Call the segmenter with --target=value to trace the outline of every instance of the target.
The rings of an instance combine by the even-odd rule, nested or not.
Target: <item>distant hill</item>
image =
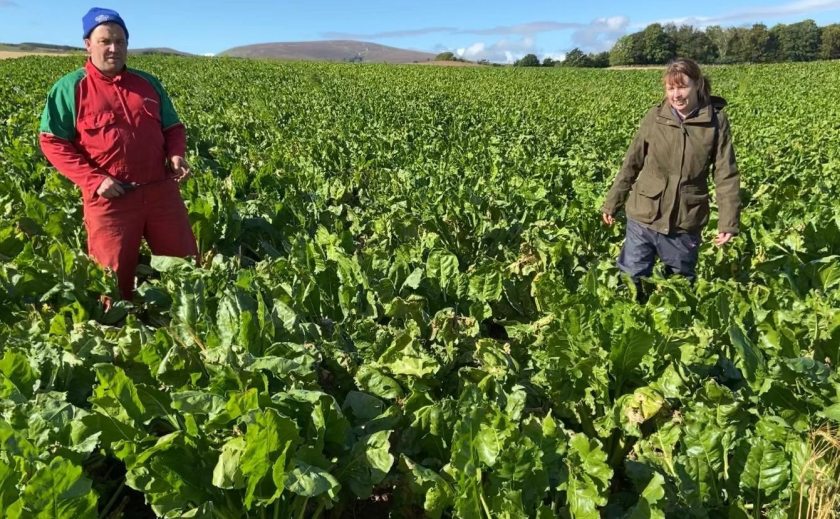
[[[434,61],[435,54],[392,47],[366,42],[343,40],[331,41],[289,42],[268,43],[234,47],[217,55],[247,58],[270,58],[274,59],[308,61],[306,60],[349,62],[382,63],[424,63]],[[49,54],[84,53],[85,49],[81,47],[25,42],[17,44],[0,44],[0,50],[27,53]],[[165,47],[158,48],[129,48],[129,53],[133,55],[164,54],[169,55],[192,56],[192,54]]]
[[[41,43],[23,42],[24,43],[14,44],[0,43],[0,50],[23,52],[46,53],[67,53],[84,52],[85,48],[62,45],[57,45]]]
[[[194,54],[189,53],[166,47],[160,48],[147,48],[133,49],[129,48],[129,54],[141,55],[158,54],[167,55],[190,56],[194,56]]]
[[[67,53],[84,53],[85,49],[81,47],[28,42],[16,44],[10,44],[0,43],[0,50],[41,54],[46,53],[66,54]],[[163,47],[161,48],[138,48],[140,49],[129,48],[129,54],[138,55],[158,54],[171,55],[191,56],[191,54],[170,48]]]
[[[436,55],[429,53],[403,49],[366,42],[343,40],[333,40],[331,41],[292,42],[284,42],[257,44],[237,47],[225,51],[219,54],[225,56],[249,58],[269,58],[287,60],[306,60],[387,63],[410,63],[432,61]]]

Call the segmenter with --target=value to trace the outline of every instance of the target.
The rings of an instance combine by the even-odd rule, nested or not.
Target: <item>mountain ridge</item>
[[[313,41],[273,42],[251,44],[233,47],[214,55],[219,56],[258,59],[269,59],[303,61],[324,61],[374,63],[425,63],[432,62],[436,55],[432,53],[388,46],[370,42],[351,40],[317,40]],[[28,53],[61,54],[86,52],[83,47],[31,42],[25,42],[16,44],[0,43],[0,50]],[[129,54],[134,55],[159,54],[189,56],[197,55],[167,47],[151,47],[147,48],[129,48]]]
[[[432,61],[436,55],[431,53],[387,46],[369,42],[350,40],[319,40],[315,41],[261,43],[234,47],[218,54],[222,56],[292,60],[338,61],[351,62],[386,63],[411,63]]]

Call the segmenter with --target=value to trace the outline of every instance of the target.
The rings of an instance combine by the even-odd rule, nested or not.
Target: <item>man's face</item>
[[[125,65],[127,54],[127,38],[121,26],[113,23],[105,23],[98,26],[93,30],[88,38],[84,40],[86,50],[93,63],[104,75],[113,76],[122,71]]]

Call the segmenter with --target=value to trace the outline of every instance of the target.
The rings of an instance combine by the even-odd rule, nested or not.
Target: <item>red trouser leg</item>
[[[188,214],[177,183],[172,181],[144,186],[141,190],[146,208],[143,234],[153,254],[179,257],[198,256],[196,241],[189,222]]]
[[[121,297],[130,301],[133,295],[135,270],[137,266],[144,224],[142,206],[138,206],[133,192],[117,199],[110,200],[98,197],[85,203],[85,223],[88,235],[88,253],[101,265],[116,271]]]
[[[173,180],[142,186],[117,198],[108,200],[100,197],[85,201],[85,221],[88,234],[88,252],[98,263],[115,271],[117,275],[121,298],[131,300],[133,296],[136,270],[142,238],[146,239],[153,254],[183,257],[198,255],[196,242],[190,226],[186,209],[177,184]]]

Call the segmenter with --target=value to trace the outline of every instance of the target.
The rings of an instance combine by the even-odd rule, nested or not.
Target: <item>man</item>
[[[88,59],[84,67],[61,78],[51,89],[41,118],[40,147],[49,161],[81,189],[88,240],[88,253],[100,264],[116,271],[122,299],[132,299],[141,240],[145,238],[153,254],[185,257],[197,255],[196,243],[177,184],[189,175],[189,165],[185,159],[186,133],[167,94],[158,80],[149,74],[125,67],[129,33],[123,20],[116,11],[93,7],[83,18],[83,37]]]

